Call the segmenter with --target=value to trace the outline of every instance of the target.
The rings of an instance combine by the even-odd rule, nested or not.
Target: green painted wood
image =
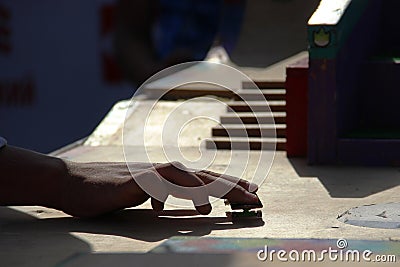
[[[338,52],[346,42],[370,1],[371,0],[352,0],[343,13],[339,21],[335,24],[322,23],[313,25],[308,24],[308,31],[309,53],[311,59],[331,59],[335,58]]]

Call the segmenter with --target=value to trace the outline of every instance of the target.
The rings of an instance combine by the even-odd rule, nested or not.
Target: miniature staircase
[[[210,149],[214,148],[232,150],[272,150],[276,148],[276,150],[286,150],[286,94],[284,82],[256,82],[257,86],[261,89],[261,94],[258,90],[250,89],[244,82],[243,87],[235,98],[235,100],[228,103],[227,113],[220,118],[221,125],[212,128],[212,139],[206,141],[206,147]],[[265,99],[267,100],[272,112],[266,112],[265,103]],[[240,99],[239,94],[246,102]],[[264,101],[262,101],[261,97],[265,97]]]

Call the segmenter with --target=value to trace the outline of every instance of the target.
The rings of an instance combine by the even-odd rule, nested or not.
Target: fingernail
[[[210,204],[205,204],[207,205],[197,206],[196,208],[199,213],[203,215],[206,215],[210,213],[212,209]]]
[[[164,203],[160,201],[153,199],[151,199],[151,204],[154,211],[159,212],[163,210],[164,208]]]
[[[258,186],[256,184],[250,183],[249,188],[249,192],[254,193],[258,190]]]
[[[256,195],[252,193],[247,193],[246,196],[248,200],[248,201],[256,203],[259,201],[257,195]]]

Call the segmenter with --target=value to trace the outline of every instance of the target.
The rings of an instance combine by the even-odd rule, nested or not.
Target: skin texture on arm
[[[199,214],[208,214],[211,210],[211,206],[208,202],[208,196],[218,196],[218,192],[208,192],[204,191],[194,196],[189,189],[211,183],[216,182],[220,189],[228,189],[226,194],[221,197],[236,203],[258,203],[259,199],[254,193],[258,189],[256,185],[232,176],[222,175],[208,171],[195,171],[187,169],[178,162],[161,164],[139,163],[129,163],[129,169],[126,163],[120,162],[102,163],[98,162],[90,163],[77,163],[10,146],[6,146],[0,150],[0,205],[39,205],[61,210],[70,215],[80,217],[92,217],[124,208],[140,205],[150,198],[152,206],[155,211],[161,211],[164,207],[164,202],[169,195],[181,198],[192,200]],[[147,181],[154,190],[164,193],[163,200],[152,198],[135,181]],[[168,183],[181,186],[182,190],[171,190]]]
[[[61,179],[55,179],[53,178],[59,176],[58,171],[62,163],[58,159],[50,157],[30,151],[9,146],[0,149],[0,205],[41,205],[49,207],[59,207],[59,203],[57,193],[63,185]]]

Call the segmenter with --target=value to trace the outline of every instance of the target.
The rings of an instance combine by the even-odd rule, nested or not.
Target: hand
[[[227,175],[223,175],[208,171],[194,171],[188,169],[178,162],[163,164],[137,163],[129,163],[129,170],[126,163],[79,163],[64,161],[65,165],[62,173],[63,189],[61,205],[60,209],[71,215],[79,217],[91,217],[116,210],[139,205],[143,203],[150,198],[152,206],[155,211],[163,210],[165,201],[168,195],[172,195],[176,197],[192,200],[199,214],[207,214],[211,212],[211,206],[208,201],[209,196],[225,198],[232,202],[246,203],[250,204],[259,202],[258,197],[254,194],[258,188],[255,184]],[[200,190],[195,191],[190,190],[215,182],[212,191]],[[182,186],[181,190],[172,189],[171,184]],[[147,192],[142,189],[143,184]],[[227,191],[223,196],[219,194]],[[156,200],[153,196],[158,196]]]

